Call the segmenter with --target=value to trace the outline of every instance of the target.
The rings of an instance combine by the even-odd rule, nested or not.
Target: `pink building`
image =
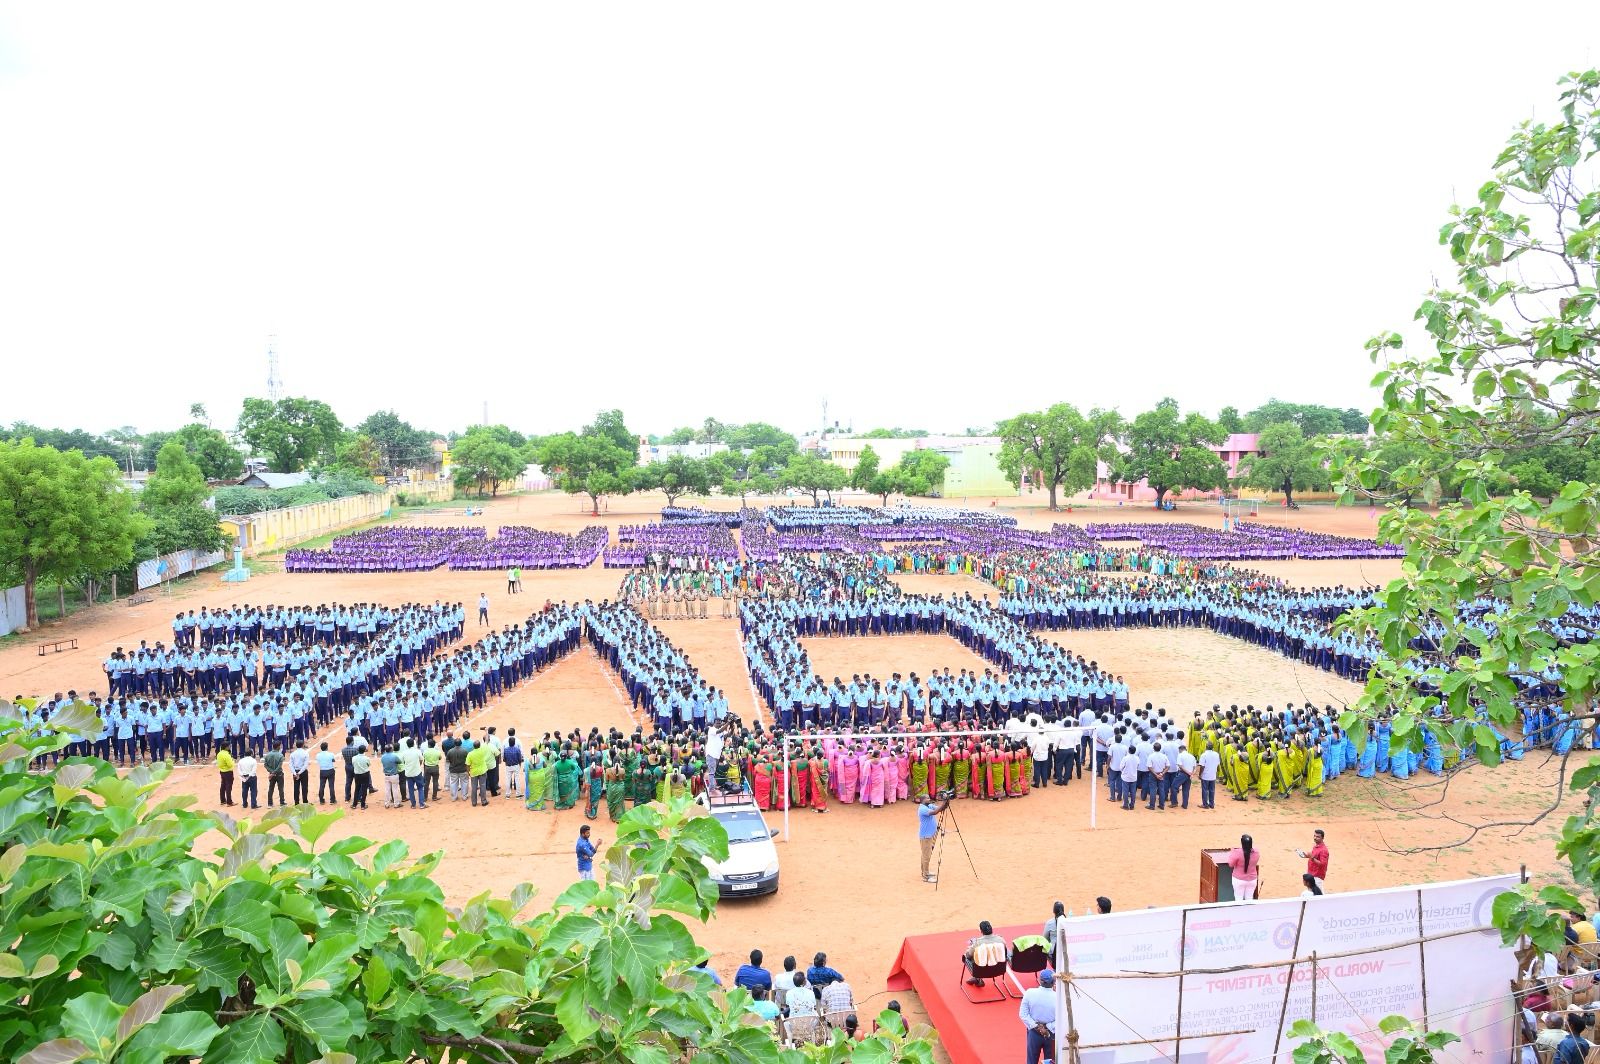
[[[1154,501],[1156,493],[1144,480],[1134,483],[1110,480],[1108,467],[1103,463],[1099,464],[1099,480],[1087,496],[1092,499],[1150,502]],[[1240,461],[1250,455],[1259,454],[1258,434],[1250,433],[1231,433],[1220,445],[1212,445],[1211,449],[1219,454],[1230,480],[1238,478]],[[1188,490],[1179,493],[1168,493],[1168,498],[1180,500],[1215,498],[1219,492]]]

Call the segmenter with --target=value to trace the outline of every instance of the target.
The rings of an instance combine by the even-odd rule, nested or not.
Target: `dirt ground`
[[[1534,757],[1495,769],[1473,768],[1431,809],[1440,789],[1425,774],[1410,785],[1342,776],[1320,798],[1242,803],[1223,800],[1215,811],[1190,810],[1125,812],[1101,800],[1090,828],[1090,791],[1085,781],[1001,803],[957,803],[961,836],[948,835],[938,887],[920,881],[914,807],[906,803],[878,809],[833,805],[825,815],[798,811],[779,846],[783,887],[774,897],[724,904],[698,938],[728,975],[752,947],[764,950],[770,968],[792,953],[804,964],[819,949],[848,977],[869,1014],[886,1003],[885,979],[903,936],[974,926],[980,918],[1008,924],[1046,921],[1056,898],[1080,913],[1103,893],[1119,908],[1185,903],[1197,899],[1200,849],[1233,844],[1247,831],[1264,854],[1262,893],[1269,898],[1298,895],[1303,864],[1293,850],[1309,845],[1312,826],[1325,827],[1332,856],[1329,889],[1349,890],[1513,871],[1524,863],[1538,877],[1557,870],[1553,844],[1564,812],[1516,835],[1498,829],[1441,852],[1406,856],[1396,850],[1458,839],[1468,825],[1529,815],[1550,801],[1557,778],[1554,764]],[[49,638],[76,636],[81,650],[40,658],[31,639],[12,640],[0,649],[0,692],[30,694],[104,688],[99,663],[118,646],[168,638],[174,612],[229,603],[472,600],[486,590],[494,624],[522,617],[550,599],[598,599],[613,594],[622,573],[596,566],[584,571],[526,572],[522,596],[507,595],[501,573],[257,575],[242,587],[205,575],[137,607],[105,605],[46,628]],[[1355,685],[1210,632],[1055,633],[1053,637],[1127,678],[1135,705],[1148,700],[1182,719],[1213,704],[1354,700]],[[446,801],[422,811],[373,809],[344,818],[329,834],[406,839],[415,851],[445,850],[438,882],[454,902],[530,880],[550,899],[575,878],[573,847],[582,811],[532,813],[510,800],[482,810]],[[612,674],[586,649],[573,655],[469,722],[534,737],[552,728],[631,726],[630,710]],[[824,673],[918,671],[980,661],[944,636],[810,641],[816,667]],[[611,525],[654,519],[664,499],[646,496],[621,499],[597,519],[566,495],[536,495],[495,500],[484,517],[462,518],[459,508],[409,520],[434,524],[523,524],[569,532],[595,522]],[[734,621],[658,621],[741,714],[755,710]],[[1056,521],[1179,520],[1221,526],[1217,507],[1193,505],[1166,514],[1144,507],[1083,507],[1051,515],[1038,496],[992,502],[1031,528]],[[1397,573],[1397,561],[1276,562],[1262,567],[1304,585],[1383,581]],[[1376,522],[1367,510],[1310,506],[1291,515],[1264,506],[1260,522],[1370,536]],[[217,773],[201,767],[176,769],[162,793],[195,793],[206,807],[217,802]],[[968,577],[900,577],[908,590],[946,594],[986,590]],[[899,995],[911,1014],[921,1012],[913,995]],[[601,819],[595,833],[609,839],[609,822]],[[948,502],[988,507],[991,499]]]

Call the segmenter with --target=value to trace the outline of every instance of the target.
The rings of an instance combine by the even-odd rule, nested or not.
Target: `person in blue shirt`
[[[919,842],[921,858],[921,873],[925,882],[936,882],[936,876],[930,871],[930,863],[938,830],[938,818],[948,805],[950,801],[946,798],[941,800],[920,803],[918,807],[919,827]]]
[[[748,964],[741,965],[734,977],[734,986],[749,989],[761,988],[770,991],[772,987],[772,976],[762,965],[764,956],[761,950],[755,949],[750,952]]]
[[[720,987],[723,983],[719,975],[713,970],[709,968],[709,958],[705,958],[695,965],[691,967],[690,971],[697,972],[706,976],[710,979],[713,984]]]
[[[825,952],[817,952],[814,956],[813,965],[807,969],[806,976],[807,982],[819,991],[834,982],[844,980],[843,975],[827,965],[827,958]]]
[[[593,861],[599,845],[599,840],[590,840],[590,826],[586,824],[580,827],[579,836],[575,848],[578,872],[580,880],[594,880]]]

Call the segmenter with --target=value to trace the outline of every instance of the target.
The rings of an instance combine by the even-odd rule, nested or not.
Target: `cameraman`
[[[949,792],[939,792],[934,799],[918,804],[919,826],[919,839],[921,854],[921,872],[925,882],[936,882],[936,878],[930,871],[930,862],[939,828],[939,816],[948,807],[950,798]]]

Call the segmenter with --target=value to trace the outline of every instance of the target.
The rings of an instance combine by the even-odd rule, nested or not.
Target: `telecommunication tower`
[[[278,356],[275,349],[275,336],[271,336],[269,340],[267,356],[268,364],[268,373],[266,385],[268,399],[274,402],[278,401],[281,397],[283,386],[280,372]]]

